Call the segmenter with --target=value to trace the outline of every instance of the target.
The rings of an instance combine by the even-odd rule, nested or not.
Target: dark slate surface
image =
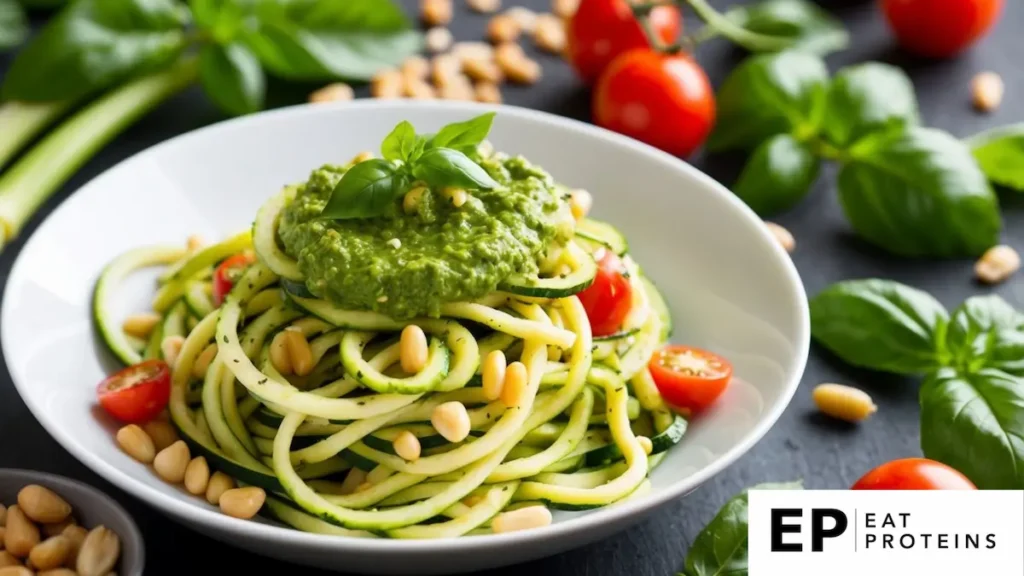
[[[799,391],[778,424],[741,460],[684,499],[668,505],[632,529],[602,542],[554,557],[496,571],[488,574],[653,575],[673,574],[681,565],[691,541],[728,497],[753,483],[803,478],[810,488],[844,488],[872,466],[894,458],[919,455],[916,386],[915,381],[850,370],[815,348]],[[905,67],[915,83],[925,122],[964,137],[989,126],[1023,120],[1024,67],[1019,63],[1024,25],[1024,5],[1011,0],[994,32],[967,54],[953,61],[927,62],[897,51],[873,2],[866,0],[820,0],[821,4],[842,18],[852,31],[853,47],[829,59],[830,68],[862,60],[882,60]],[[793,256],[810,295],[840,279],[870,276],[892,277],[933,292],[946,306],[954,306],[969,295],[989,290],[973,283],[971,261],[909,261],[894,259],[867,247],[851,236],[834,197],[834,169],[826,169],[812,195],[795,210],[778,219],[795,234],[799,246]],[[165,519],[84,468],[45,433],[18,398],[5,368],[0,373],[0,466],[39,469],[79,478],[105,489],[128,507],[144,528],[148,546],[148,574],[179,574],[194,570],[196,554],[216,554],[219,559],[228,557],[238,573],[289,573],[294,567],[235,551]],[[195,88],[167,103],[131,128],[90,162],[44,207],[22,237],[26,237],[49,210],[98,173],[135,153],[168,138],[221,119]],[[544,57],[544,81],[536,87],[505,89],[508,102],[588,121],[589,95],[563,62]],[[880,412],[860,427],[837,425],[816,415],[810,397],[810,388],[822,381],[850,382],[862,386],[874,396]],[[1005,81],[1007,97],[1000,111],[981,116],[970,109],[969,80],[984,68],[998,71]],[[700,48],[698,57],[717,86],[741,55],[720,41]],[[1020,249],[1024,246],[1024,202],[1010,194],[1002,195],[1008,242]],[[478,39],[482,36],[487,17],[469,14],[458,0],[459,10],[452,28],[460,40]],[[735,177],[739,165],[729,160],[696,158],[691,161],[728,185]],[[995,290],[1017,305],[1024,305],[1024,275]],[[276,106],[300,101],[308,90],[275,86],[272,101]],[[0,255],[0,282],[5,280],[23,239]],[[547,0],[505,1],[547,10]],[[0,58],[0,72],[10,61]]]

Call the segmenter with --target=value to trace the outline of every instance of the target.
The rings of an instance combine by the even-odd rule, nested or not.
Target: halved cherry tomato
[[[632,289],[625,267],[617,255],[607,250],[602,250],[603,255],[598,254],[598,272],[592,284],[577,295],[587,313],[594,336],[606,336],[619,331],[631,307],[632,301]]]
[[[171,380],[170,366],[162,360],[152,359],[125,368],[104,380],[97,386],[97,394],[101,406],[116,419],[128,423],[143,423],[152,420],[166,407],[169,401]]]
[[[715,98],[710,82],[702,68],[689,56],[680,54],[670,55],[644,49],[636,49],[621,55],[615,59],[601,77],[593,96],[593,118],[598,125],[641,141],[680,157],[687,157],[705,141],[713,126],[716,114]]]
[[[631,4],[626,0],[583,0],[568,25],[568,58],[580,77],[589,84],[594,83],[615,57],[633,48],[649,47],[648,40],[633,14]],[[674,43],[678,37],[682,28],[680,11],[674,6],[659,6],[652,9],[649,18],[655,33],[666,45]]]
[[[933,460],[922,458],[908,458],[891,461],[881,465],[870,471],[857,481],[850,489],[857,490],[976,490],[976,486],[964,475],[950,466]]]
[[[986,34],[1000,15],[1004,4],[1004,0],[879,0],[884,15],[902,47],[919,55],[936,58],[945,58],[953,56],[964,50]]]
[[[713,404],[724,391],[731,379],[733,372],[732,364],[720,356],[711,352],[690,346],[668,344],[653,355],[648,366],[655,383],[664,400],[672,406],[692,412],[698,412]]]
[[[219,307],[222,303],[224,298],[231,290],[246,267],[253,262],[255,258],[253,254],[247,252],[243,252],[232,256],[224,260],[216,269],[213,278],[212,294],[215,306]]]

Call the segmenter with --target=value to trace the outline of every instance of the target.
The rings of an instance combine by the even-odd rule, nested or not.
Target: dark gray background
[[[738,462],[682,500],[669,504],[632,529],[593,545],[550,558],[489,573],[575,574],[668,575],[679,570],[691,541],[724,501],[741,489],[758,482],[803,479],[809,488],[846,488],[871,467],[894,458],[919,455],[916,381],[848,369],[815,348],[811,354],[805,377],[790,407],[766,437]],[[958,59],[936,62],[915,59],[898,50],[872,0],[818,0],[845,22],[852,32],[852,48],[828,59],[831,70],[853,61],[882,60],[904,67],[913,79],[925,122],[964,137],[991,126],[1020,121],[1024,115],[1024,68],[1021,64],[1024,5],[1017,0],[1007,0],[1003,17],[991,35]],[[893,278],[930,291],[951,308],[970,295],[990,290],[972,282],[972,261],[896,260],[862,244],[851,235],[834,196],[834,168],[824,172],[811,196],[794,210],[777,220],[791,230],[799,243],[793,256],[809,295],[840,279],[873,276]],[[287,572],[290,566],[232,549],[171,522],[88,471],[46,434],[17,396],[5,367],[0,373],[0,466],[37,469],[63,474],[93,483],[124,503],[142,525],[148,546],[148,574],[181,574],[194,569],[196,555],[213,554],[230,560],[237,573]],[[138,122],[91,161],[42,209],[20,238],[0,255],[0,281],[4,282],[24,239],[53,207],[98,173],[135,153],[168,138],[222,119],[197,88],[188,90]],[[543,56],[544,80],[535,87],[505,89],[506,102],[589,121],[589,95],[564,62]],[[861,426],[840,425],[817,416],[810,398],[811,387],[826,380],[857,384],[872,393],[880,411]],[[970,108],[969,81],[976,72],[989,69],[1001,74],[1006,84],[1006,100],[996,113],[982,116]],[[701,47],[697,56],[717,87],[742,54],[720,40]],[[1024,245],[1024,202],[1009,192],[1001,194],[1008,242],[1020,250]],[[457,14],[451,28],[459,40],[481,39],[488,17],[468,13],[462,0],[456,0]],[[696,157],[691,161],[727,185],[735,178],[739,165],[734,159]],[[300,102],[312,87],[273,86],[271,99],[274,106]],[[1018,306],[1024,301],[1024,276],[1020,275],[995,290]],[[548,0],[505,0],[505,5],[519,4],[548,11]],[[0,56],[0,76],[10,61]],[[411,11],[418,1],[402,0]],[[690,30],[697,19],[687,15]],[[731,2],[713,2],[719,9]]]

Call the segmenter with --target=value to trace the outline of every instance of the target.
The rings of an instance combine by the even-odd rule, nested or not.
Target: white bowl
[[[293,107],[225,122],[172,139],[130,158],[90,182],[50,215],[28,242],[10,274],[0,322],[3,351],[19,392],[38,420],[59,443],[98,474],[178,521],[213,537],[262,554],[321,567],[375,573],[453,573],[520,562],[577,547],[627,527],[663,503],[686,494],[741,456],[766,433],[787,406],[804,370],[809,343],[809,323],[805,294],[794,266],[753,213],[723,187],[688,164],[635,141],[582,123],[524,109],[455,103],[362,101],[345,104]],[[114,441],[114,425],[95,409],[94,387],[114,366],[91,326],[90,299],[95,279],[104,265],[126,249],[148,244],[182,242],[190,233],[216,239],[250,226],[259,205],[283,185],[303,180],[319,164],[346,160],[362,150],[377,149],[382,138],[401,120],[409,120],[423,133],[490,109],[498,110],[490,139],[500,151],[523,154],[569,185],[589,189],[595,197],[594,215],[612,222],[627,235],[634,257],[665,294],[676,322],[674,341],[711,348],[734,362],[736,379],[714,408],[693,423],[686,435],[652,475],[653,490],[645,497],[595,511],[557,514],[554,525],[533,531],[435,541],[357,540],[303,533],[267,522],[236,520],[156,478],[153,473],[121,452]],[[146,309],[153,290],[150,276],[125,286],[122,312]]]

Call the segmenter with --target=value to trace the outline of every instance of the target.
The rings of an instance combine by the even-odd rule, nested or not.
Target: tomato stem
[[[715,35],[720,34],[727,36],[734,41],[743,43],[747,47],[756,51],[776,51],[785,49],[791,45],[792,40],[774,36],[770,36],[752,32],[734,22],[711,6],[704,0],[674,0],[679,5],[688,4],[709,27],[714,30]]]
[[[650,13],[654,8],[664,6],[675,6],[675,2],[667,1],[668,2],[634,4],[632,7],[634,17],[640,25],[652,50],[667,54],[674,54],[684,51],[690,51],[693,45],[687,37],[681,38],[679,42],[667,45],[662,42],[655,30],[650,20]]]

